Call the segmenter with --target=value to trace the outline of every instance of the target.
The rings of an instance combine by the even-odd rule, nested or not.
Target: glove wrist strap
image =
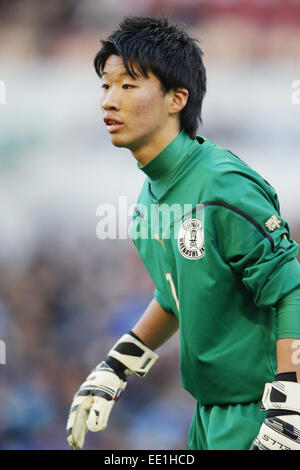
[[[275,381],[282,381],[297,382],[297,376],[296,372],[284,372],[282,373],[278,373],[275,377]]]
[[[119,341],[115,344],[108,354],[107,362],[113,359],[124,366],[125,366],[123,373],[127,376],[133,373],[143,378],[147,374],[158,358],[158,355],[139,340],[136,335],[133,336],[130,332],[121,337]]]
[[[266,383],[262,400],[262,410],[286,410],[298,413],[300,413],[300,384],[295,382],[283,381],[275,381],[271,383]]]

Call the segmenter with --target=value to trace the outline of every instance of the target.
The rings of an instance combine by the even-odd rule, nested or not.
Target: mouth
[[[111,132],[109,133],[116,131],[125,125],[121,122],[117,120],[113,119],[105,118],[104,121],[105,124],[108,132]]]

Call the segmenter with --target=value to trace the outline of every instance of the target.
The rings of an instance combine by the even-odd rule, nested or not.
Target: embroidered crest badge
[[[181,226],[178,233],[178,237],[177,244],[179,252],[187,259],[197,259],[201,258],[205,255],[204,238],[204,233],[203,226],[201,221],[197,219],[187,219]]]
[[[275,215],[274,215],[270,217],[265,223],[266,228],[271,232],[275,231],[277,228],[281,228],[281,225],[282,221],[278,219],[279,218]]]

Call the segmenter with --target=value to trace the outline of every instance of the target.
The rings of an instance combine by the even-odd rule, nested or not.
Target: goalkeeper
[[[265,180],[238,157],[204,137],[196,135],[206,88],[206,75],[198,42],[179,27],[172,25],[165,19],[136,17],[124,19],[119,28],[104,41],[94,61],[95,68],[102,81],[101,107],[105,124],[113,145],[128,148],[137,161],[138,169],[145,174],[145,180],[133,218],[132,237],[138,251],[156,286],[153,300],[131,331],[124,334],[87,378],[74,397],[67,424],[67,438],[71,448],[83,448],[86,432],[105,430],[112,407],[125,389],[132,373],[144,378],[158,358],[155,350],[180,328],[180,362],[183,387],[196,399],[196,407],[188,438],[190,449],[227,450],[273,450],[300,449],[300,268],[297,260],[298,244],[291,239],[288,224],[281,215],[276,192]],[[178,207],[171,217],[165,217],[164,209]]]

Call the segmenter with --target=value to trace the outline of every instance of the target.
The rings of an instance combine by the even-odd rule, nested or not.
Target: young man
[[[97,366],[82,385],[73,400],[67,425],[68,442],[72,448],[82,448],[86,432],[104,430],[112,407],[124,390],[130,373],[144,377],[159,357],[154,351],[180,328],[180,359],[183,386],[195,397],[197,404],[189,435],[189,449],[300,449],[300,268],[297,260],[298,246],[290,237],[288,225],[281,217],[276,192],[266,181],[235,155],[205,138],[196,136],[206,84],[206,75],[201,51],[196,40],[165,19],[138,18],[125,18],[117,30],[104,41],[94,63],[102,82],[101,106],[105,124],[113,145],[130,149],[146,178],[133,219],[133,238],[140,255],[156,286],[153,300],[132,330],[124,335],[109,352],[107,359]]]

